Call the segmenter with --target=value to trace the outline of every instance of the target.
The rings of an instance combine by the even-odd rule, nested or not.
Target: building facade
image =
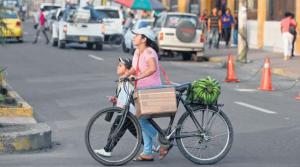
[[[295,14],[298,25],[298,34],[296,44],[296,55],[300,55],[300,33],[299,29],[300,23],[300,0],[248,0],[248,19],[247,23],[248,33],[248,41],[251,48],[265,49],[277,52],[282,52],[283,48],[283,44],[280,29],[280,21],[283,17],[285,12],[289,11]],[[239,0],[167,0],[170,10],[177,6],[178,11],[183,12],[190,12],[198,14],[205,9],[209,11],[213,8],[216,7],[220,9],[230,8],[232,12],[233,11],[237,11],[239,4]],[[191,7],[192,5],[197,6],[198,4],[199,11],[195,12]]]

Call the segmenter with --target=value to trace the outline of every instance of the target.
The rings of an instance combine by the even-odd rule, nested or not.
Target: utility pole
[[[238,16],[239,20],[238,23],[239,27],[238,32],[238,57],[237,61],[242,63],[246,63],[248,62],[247,57],[248,48],[247,27],[247,16],[248,0],[239,0],[239,7]]]

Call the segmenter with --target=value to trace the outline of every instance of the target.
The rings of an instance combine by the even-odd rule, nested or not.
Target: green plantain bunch
[[[201,102],[207,105],[211,105],[217,102],[219,96],[221,92],[221,88],[219,83],[217,80],[213,79],[210,76],[206,77],[206,78],[195,81],[192,82],[192,85],[188,92],[187,96],[187,100],[191,101],[192,102]]]

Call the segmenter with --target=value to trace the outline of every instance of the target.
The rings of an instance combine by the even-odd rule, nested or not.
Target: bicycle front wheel
[[[85,133],[85,140],[86,146],[90,154],[95,160],[104,165],[111,166],[117,166],[125,164],[133,159],[137,155],[139,150],[140,150],[142,137],[141,130],[139,123],[135,116],[129,112],[125,119],[124,123],[121,127],[119,124],[121,122],[124,109],[116,107],[112,107],[100,111],[95,114],[90,120],[87,126]]]
[[[202,108],[197,108],[199,109],[193,111],[196,119],[199,123],[202,128],[203,128],[204,132],[200,132],[193,121],[189,113],[187,112],[182,115],[178,122],[178,128],[176,131],[176,140],[179,149],[185,157],[195,163],[203,165],[212,164],[216,163],[221,160],[226,156],[230,149],[233,141],[233,129],[231,123],[229,119],[222,111],[215,108],[210,108],[206,109]]]

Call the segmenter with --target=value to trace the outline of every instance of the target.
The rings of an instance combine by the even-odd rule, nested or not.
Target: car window
[[[165,17],[160,16],[162,17],[160,17],[156,19],[154,27],[161,27],[162,26],[163,18]]]
[[[120,18],[119,11],[117,10],[106,10],[100,9],[102,10],[96,10],[98,14],[101,19],[114,18],[114,19],[119,18]]]
[[[17,14],[15,12],[11,11],[5,11],[5,12],[0,15],[4,18],[13,19],[14,19],[18,18]]]
[[[45,6],[42,8],[46,11],[54,10],[60,8],[59,6]]]
[[[192,23],[196,27],[198,26],[198,22],[196,17],[192,16],[184,15],[169,15],[167,18],[164,26],[170,28],[176,28],[178,25],[179,24],[183,21],[188,21]]]
[[[149,21],[141,21],[138,26],[137,29],[139,29],[145,27],[152,26],[153,24],[153,22]]]

